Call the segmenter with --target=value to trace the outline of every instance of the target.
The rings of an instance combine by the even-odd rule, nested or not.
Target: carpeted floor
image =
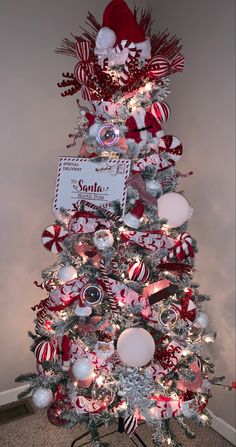
[[[74,429],[70,430],[55,427],[49,423],[45,411],[37,411],[35,414],[0,426],[0,447],[71,447],[73,440],[83,432],[83,427],[76,426]],[[210,428],[199,429],[195,430],[198,436],[193,440],[188,440],[185,436],[181,429],[177,426],[176,431],[179,440],[183,443],[184,447],[232,447],[232,444],[227,441]],[[125,434],[116,433],[104,440],[109,441],[111,447],[128,447],[135,446]],[[144,425],[138,428],[138,433],[144,440],[148,447],[152,447],[151,436],[152,431]],[[74,447],[81,447],[82,441],[74,443]],[[105,434],[106,429],[102,428],[99,434]],[[87,446],[93,446],[90,442]],[[138,442],[137,445],[142,446]],[[110,426],[109,430],[113,429]]]

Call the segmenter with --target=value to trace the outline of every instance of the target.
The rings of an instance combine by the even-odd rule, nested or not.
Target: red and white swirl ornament
[[[50,292],[46,308],[51,311],[59,311],[73,304],[76,300],[81,301],[80,292],[83,286],[88,282],[88,278],[79,276],[81,277],[79,278],[68,282],[61,287],[54,290]]]
[[[117,54],[121,54],[124,49],[128,49],[129,50],[127,59],[126,60],[125,64],[121,73],[118,81],[120,86],[123,86],[128,82],[129,78],[129,65],[132,60],[136,55],[137,51],[135,43],[131,42],[127,40],[123,40],[116,46],[115,50]]]
[[[169,59],[164,56],[159,55],[155,56],[148,62],[147,66],[148,74],[158,79],[166,76],[172,73],[178,72],[182,72],[184,68],[184,58],[179,52],[170,62]]]
[[[79,61],[75,67],[74,72],[74,76],[79,83],[82,84],[81,91],[82,96],[84,100],[91,100],[91,96],[88,88],[86,85],[91,76],[94,72],[94,68],[93,64],[94,63],[89,60],[90,54],[89,56],[90,42],[86,41],[81,41],[83,42],[76,42],[76,53],[79,60]]]
[[[160,140],[158,146],[158,151],[160,155],[162,153],[167,151],[169,160],[170,160],[175,163],[181,158],[183,151],[183,147],[181,142],[177,137],[169,135],[164,135]]]
[[[44,230],[41,237],[41,241],[43,245],[45,248],[53,253],[57,254],[63,251],[63,242],[66,237],[67,237],[68,233],[67,231],[63,229],[60,225],[56,224],[48,227]]]
[[[142,261],[134,261],[130,263],[127,270],[128,278],[132,281],[140,281],[144,283],[148,280],[150,272],[148,266]]]
[[[184,321],[187,326],[191,326],[194,322],[197,316],[197,310],[196,306],[194,302],[191,298],[192,294],[192,290],[190,289],[187,293],[186,297],[182,298],[180,304],[175,304],[172,306],[179,314],[180,318]]]
[[[192,238],[188,233],[184,233],[177,236],[176,242],[174,246],[169,252],[167,256],[162,259],[163,262],[166,262],[171,259],[175,257],[180,261],[184,260],[187,257],[194,257],[193,242]]]
[[[163,124],[164,123],[169,119],[171,115],[171,111],[169,106],[166,102],[162,101],[158,102],[156,102],[152,104],[151,108],[151,112],[158,122],[159,124]]]
[[[41,364],[42,362],[49,361],[53,360],[55,356],[56,352],[56,345],[50,341],[40,341],[42,342],[38,343],[36,347],[34,352],[38,363]]]

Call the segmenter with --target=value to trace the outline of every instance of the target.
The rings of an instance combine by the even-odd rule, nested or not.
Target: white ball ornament
[[[149,332],[142,328],[129,328],[122,332],[118,339],[117,346],[117,350],[122,361],[125,365],[133,367],[140,367],[146,365],[153,357],[155,350],[155,345],[153,337],[149,333]]]
[[[76,269],[72,266],[68,265],[69,266],[62,267],[58,272],[58,279],[61,283],[65,283],[76,278],[77,278],[77,273]]]
[[[146,191],[151,194],[151,195],[156,196],[156,194],[162,192],[162,188],[160,182],[156,180],[149,180],[147,181],[146,182]]]
[[[158,214],[160,219],[166,219],[168,227],[174,228],[178,227],[185,223],[191,216],[193,212],[192,208],[184,196],[178,193],[172,192],[164,194],[158,199]]]
[[[87,359],[83,358],[81,359],[76,361],[73,365],[72,370],[75,378],[78,379],[82,380],[87,379],[92,376],[92,375],[94,371],[94,367],[91,361]]]
[[[208,326],[209,318],[208,320],[208,315],[204,312],[199,312],[195,321],[194,324],[195,327],[200,329],[204,329]]]
[[[32,395],[32,401],[36,408],[46,408],[52,402],[53,398],[53,394],[51,390],[52,389],[49,389],[40,387],[36,389],[35,390]]]

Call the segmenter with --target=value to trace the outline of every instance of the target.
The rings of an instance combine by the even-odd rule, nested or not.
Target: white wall
[[[64,149],[68,141],[67,134],[73,130],[77,112],[74,98],[61,99],[56,83],[60,80],[62,72],[73,68],[73,59],[53,54],[54,50],[63,38],[72,32],[76,33],[85,20],[87,8],[100,17],[107,1],[95,2],[91,0],[80,2],[73,0],[66,1],[1,0],[0,11],[0,41],[1,117],[0,121],[1,139],[1,255],[0,259],[1,289],[1,364],[0,391],[14,387],[14,376],[34,369],[34,359],[28,348],[27,329],[33,329],[33,313],[29,308],[45,296],[32,284],[35,279],[40,280],[40,271],[56,259],[40,245],[41,231],[53,221],[51,206],[59,155],[75,155],[76,151]],[[211,294],[214,299],[208,306],[212,327],[218,330],[218,340],[211,352],[217,367],[217,375],[226,374],[229,383],[235,376],[233,356],[233,338],[235,330],[234,311],[234,282],[233,255],[234,215],[233,211],[234,193],[234,82],[233,69],[234,24],[234,0],[210,0],[180,0],[176,2],[169,0],[150,1],[157,29],[168,27],[171,33],[182,37],[186,59],[185,74],[172,77],[173,95],[168,99],[172,110],[172,118],[166,129],[182,139],[185,151],[180,167],[182,172],[194,169],[194,176],[181,183],[195,210],[190,229],[193,236],[197,238],[200,251],[198,257],[196,278],[201,284],[201,291]],[[213,411],[228,422],[234,424],[233,407],[234,395],[216,389],[211,405]]]

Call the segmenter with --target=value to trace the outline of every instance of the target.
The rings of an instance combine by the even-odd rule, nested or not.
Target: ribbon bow
[[[81,94],[84,100],[91,100],[91,97],[90,92],[87,86],[86,85],[91,76],[94,72],[94,68],[93,63],[89,59],[90,42],[86,41],[76,42],[76,54],[79,60],[79,61],[75,67],[74,71],[74,75],[77,80],[80,84],[82,84],[81,90]]]

